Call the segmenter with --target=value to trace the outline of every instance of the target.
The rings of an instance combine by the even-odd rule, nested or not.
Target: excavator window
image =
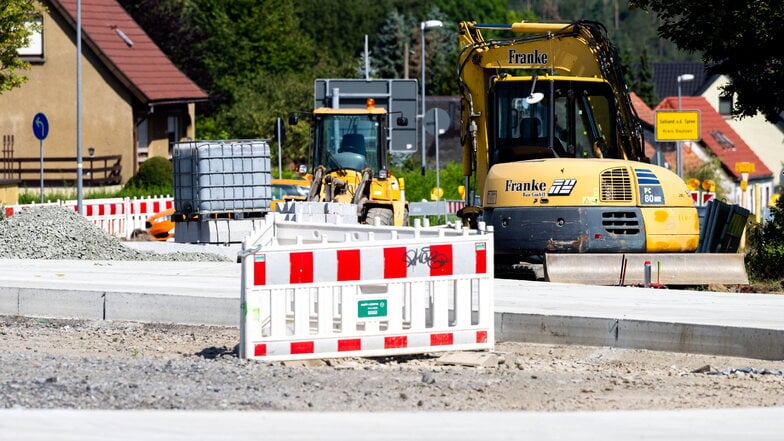
[[[520,130],[521,136],[520,134],[521,139],[525,140],[528,142],[536,142],[541,136],[541,122],[539,118],[535,117],[524,117],[521,121]]]
[[[491,163],[555,157],[587,158],[602,157],[617,157],[614,136],[614,117],[611,113],[610,99],[611,89],[601,82],[583,82],[551,80],[539,78],[532,88],[532,81],[499,82],[495,86],[492,98],[494,103],[490,116],[490,127],[494,127],[490,156]],[[530,99],[536,94],[536,99]]]

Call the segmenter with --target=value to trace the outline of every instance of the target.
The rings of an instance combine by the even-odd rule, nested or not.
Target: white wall
[[[765,120],[764,116],[759,114],[753,117],[747,117],[740,120],[735,118],[727,117],[727,122],[731,127],[757,155],[764,164],[772,171],[775,189],[780,189],[781,182],[782,166],[784,159],[784,133],[775,125]],[[724,76],[720,76],[702,95],[718,112],[720,90],[729,80]]]

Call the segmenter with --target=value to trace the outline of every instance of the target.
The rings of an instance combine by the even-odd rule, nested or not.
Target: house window
[[[138,124],[137,129],[138,157],[137,159],[139,163],[144,162],[149,156],[149,119],[144,119]]]
[[[719,103],[718,110],[721,115],[731,115],[732,111],[733,103],[732,94],[724,94],[719,96]]]
[[[174,144],[179,141],[180,137],[179,130],[179,120],[178,116],[174,115],[172,116],[168,116],[167,121],[167,130],[169,145],[169,159],[171,159],[173,152]]]
[[[31,32],[28,38],[28,45],[17,50],[19,56],[29,61],[38,59],[39,60],[43,59],[44,52],[43,51],[43,24],[42,17],[36,17],[27,23],[26,25]]]

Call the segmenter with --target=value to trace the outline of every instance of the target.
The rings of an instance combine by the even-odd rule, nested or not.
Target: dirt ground
[[[252,374],[263,365],[262,371],[273,371],[277,399],[267,397],[264,406],[280,409],[352,410],[359,406],[364,410],[536,410],[540,411],[674,409],[775,406],[784,406],[784,366],[783,362],[705,355],[610,348],[497,342],[495,352],[485,354],[499,358],[485,366],[457,366],[444,362],[446,353],[378,359],[356,358],[286,362],[245,361],[237,358],[236,347],[239,341],[239,329],[230,327],[193,326],[41,319],[0,316],[1,352],[29,355],[73,367],[80,357],[109,366],[114,362],[123,367],[114,370],[112,382],[122,383],[130,368],[125,362],[130,359],[155,365],[161,361],[216,364],[231,371],[233,375]],[[241,409],[254,408],[255,403],[237,398]],[[7,383],[20,382],[7,372],[0,376]],[[184,390],[191,379],[182,377]]]

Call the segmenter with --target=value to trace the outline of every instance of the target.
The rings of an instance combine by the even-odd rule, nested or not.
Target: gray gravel
[[[661,352],[593,347],[500,343],[488,358],[498,357],[496,362],[481,366],[447,365],[438,354],[376,358],[351,358],[297,362],[270,362],[242,360],[235,355],[240,332],[235,328],[98,321],[58,320],[0,316],[0,408],[139,409],[317,411],[542,411],[728,408],[783,406],[784,375],[759,373],[779,371],[781,362]],[[710,374],[735,367],[753,367],[719,376]]]
[[[116,237],[106,234],[102,229],[74,211],[63,207],[51,206],[39,206],[25,209],[9,217],[0,220],[0,258],[35,259],[121,260],[204,261],[232,261],[227,256],[208,252],[162,252],[139,250],[130,246]]]

